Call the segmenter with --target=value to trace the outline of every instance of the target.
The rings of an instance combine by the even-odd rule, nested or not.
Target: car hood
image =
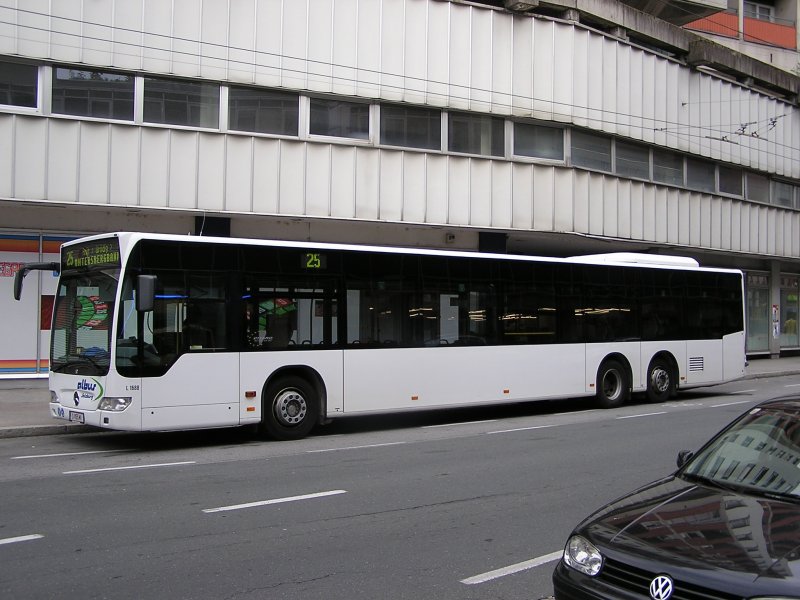
[[[713,572],[722,580],[729,582],[772,582],[780,589],[792,579],[795,586],[800,573],[800,505],[708,487],[674,477],[669,477],[644,487],[610,504],[585,521],[578,529],[610,556],[627,557],[645,567],[656,565],[655,570],[672,569],[673,573]]]

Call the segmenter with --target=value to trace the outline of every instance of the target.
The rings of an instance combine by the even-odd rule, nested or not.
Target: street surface
[[[536,599],[552,594],[551,571],[571,528],[592,510],[635,487],[673,471],[678,450],[696,448],[731,419],[762,399],[800,392],[797,377],[778,377],[737,382],[681,394],[676,401],[660,404],[634,403],[617,410],[593,410],[588,400],[555,402],[338,421],[299,442],[265,442],[244,429],[162,434],[103,433],[0,439],[0,594],[2,598],[80,598],[349,599]]]

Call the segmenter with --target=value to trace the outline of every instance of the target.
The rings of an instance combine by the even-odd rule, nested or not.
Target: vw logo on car
[[[673,592],[673,581],[668,575],[659,575],[651,582],[649,590],[652,600],[669,600]]]

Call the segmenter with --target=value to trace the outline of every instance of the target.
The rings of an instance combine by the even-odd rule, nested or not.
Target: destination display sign
[[[117,238],[105,239],[85,242],[62,248],[62,270],[93,268],[98,269],[119,267],[121,263],[119,245]]]

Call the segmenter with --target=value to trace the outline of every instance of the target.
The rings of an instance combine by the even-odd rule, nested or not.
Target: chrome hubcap
[[[281,424],[288,426],[296,425],[302,422],[306,417],[308,408],[305,398],[296,390],[292,389],[287,389],[279,393],[276,397],[274,404],[274,412],[276,417]]]
[[[651,387],[656,391],[660,393],[666,392],[669,388],[670,383],[669,374],[663,367],[656,367],[651,373]]]

